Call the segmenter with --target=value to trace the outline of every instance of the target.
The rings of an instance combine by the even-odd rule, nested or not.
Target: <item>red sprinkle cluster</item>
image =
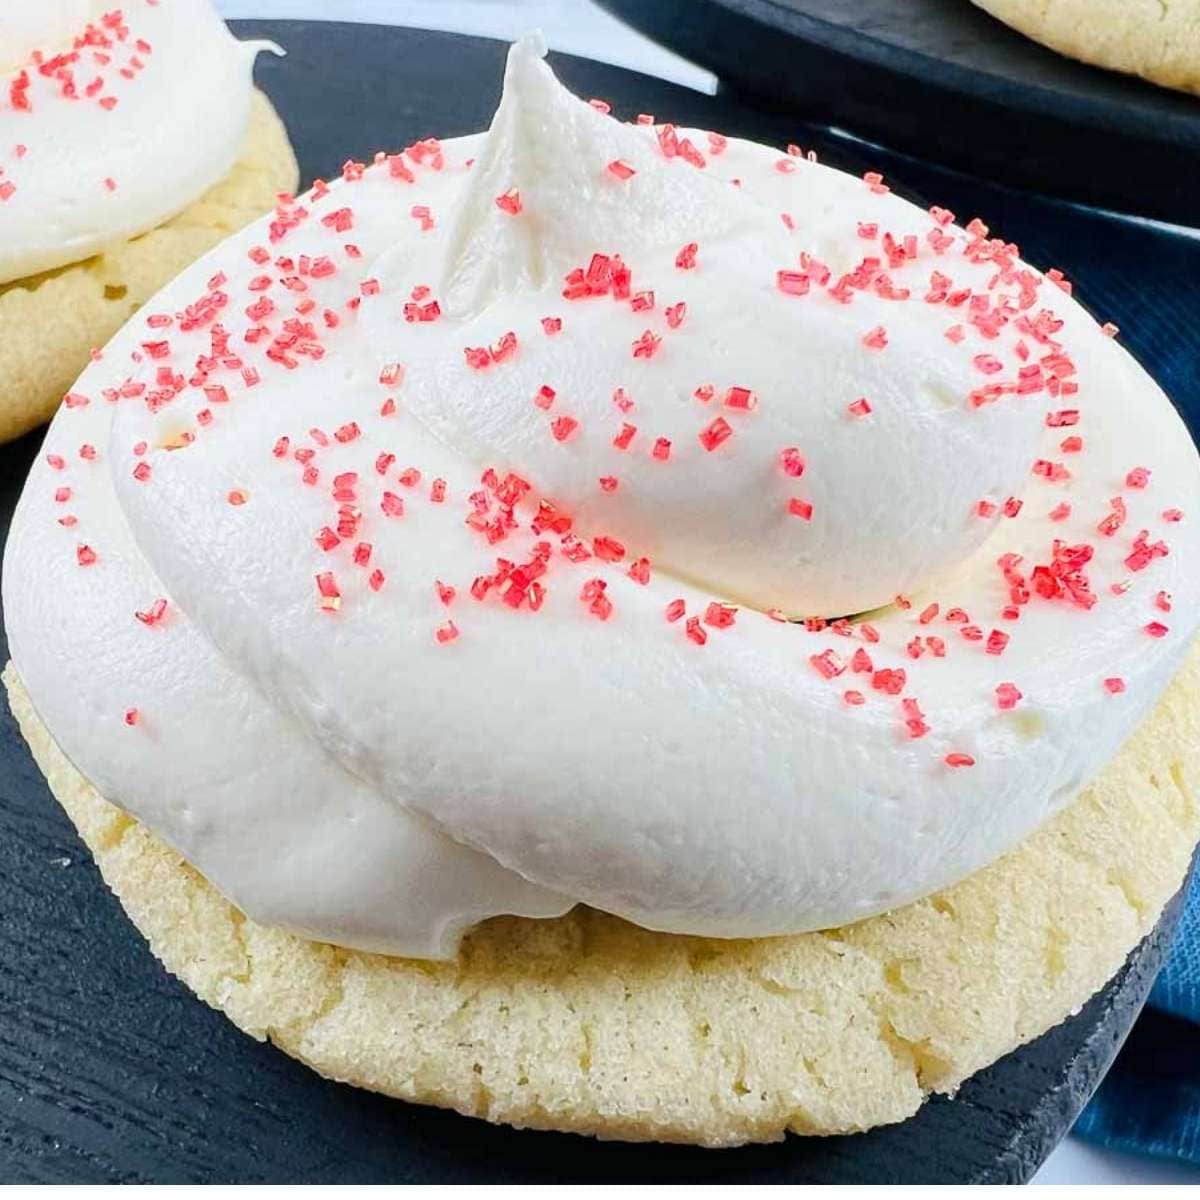
[[[0,106],[19,114],[33,113],[44,105],[59,103],[91,105],[110,113],[118,107],[122,90],[134,83],[141,74],[152,51],[150,43],[132,32],[122,10],[115,9],[102,15],[97,21],[89,22],[72,38],[69,49],[53,53],[35,50],[27,63],[8,79],[6,91],[0,93]],[[8,201],[18,192],[19,184],[6,176],[0,167],[0,202]],[[19,162],[29,152],[26,143],[18,143],[14,156]],[[116,190],[118,184],[111,177],[96,182],[110,191]]]
[[[537,615],[558,581],[587,620],[618,621],[623,592],[609,573],[616,566],[635,586],[649,584],[653,564],[608,533],[576,530],[573,517],[516,471],[488,468],[468,495],[450,497],[445,479],[431,479],[422,497],[423,472],[375,446],[357,468],[342,469],[367,441],[360,419],[344,412],[325,428],[281,434],[266,450],[329,507],[313,534],[315,605],[337,615],[385,589],[387,578],[371,533],[377,522],[403,520],[413,503],[447,504],[485,548],[487,566],[470,580],[430,579],[431,602],[460,618],[433,623],[432,640],[443,647],[470,633],[464,600]],[[195,429],[184,429],[163,448],[184,449],[215,424],[270,371],[292,371],[324,357],[334,335],[366,303],[391,303],[415,327],[443,319],[439,302],[422,283],[394,300],[376,278],[341,284],[363,252],[352,240],[357,223],[352,191],[367,167],[348,161],[337,195],[321,180],[304,200],[281,196],[268,224],[267,246],[252,247],[244,279],[214,275],[200,295],[178,312],[146,315],[147,334],[134,356],[142,371],[100,394],[107,402],[141,401],[153,413],[195,396]],[[1036,393],[1048,401],[1045,424],[1073,466],[1047,456],[1030,464],[1036,486],[1069,484],[1086,458],[1076,365],[1058,337],[1063,323],[1042,300],[1043,285],[1070,290],[1060,272],[1036,273],[1020,263],[1016,247],[993,238],[981,221],[955,231],[951,212],[934,207],[924,234],[890,232],[876,217],[853,224],[867,254],[839,276],[808,253],[776,272],[775,287],[785,302],[853,304],[863,295],[892,303],[918,303],[947,314],[946,336],[979,378],[963,401],[969,410]],[[929,717],[909,690],[909,668],[966,652],[1002,659],[1029,604],[1055,604],[1064,612],[1088,612],[1096,603],[1094,542],[1054,538],[1038,555],[1000,554],[995,611],[971,615],[959,607],[895,598],[914,626],[889,654],[872,624],[812,617],[803,623],[810,635],[828,634],[831,642],[808,656],[808,666],[852,708],[893,705],[902,737],[921,740],[933,732]],[[612,389],[619,420],[609,439],[613,452],[639,451],[666,468],[739,454],[738,423],[756,419],[761,396],[744,382],[698,383],[690,395],[709,410],[696,434],[700,453],[646,428],[626,385]],[[565,275],[561,295],[569,303],[609,298],[637,317],[631,335],[646,322],[663,322],[632,337],[633,371],[689,341],[670,337],[689,317],[683,301],[666,304],[618,254],[597,252]],[[1170,552],[1147,528],[1128,535],[1128,497],[1114,493],[1107,511],[1094,516],[1098,538],[1120,538],[1124,570],[1136,575]],[[693,647],[738,634],[739,608],[713,598],[691,612],[680,597],[665,605],[665,620]],[[418,186],[421,173],[445,169],[441,144],[427,138],[375,163],[397,187]],[[570,443],[589,434],[553,385],[545,382],[532,395],[554,442]],[[462,354],[469,370],[487,371],[517,360],[531,333],[520,326]],[[700,170],[706,155],[670,125],[654,131],[660,154]],[[771,464],[781,484],[790,488],[810,470],[802,447],[783,446]],[[1152,639],[1167,637],[1171,599],[1161,590],[1134,623]],[[394,416],[405,375],[403,363],[391,362],[380,368],[381,417]],[[882,322],[859,334],[862,354],[900,354],[903,347]],[[1014,518],[1024,509],[1021,497],[980,498],[973,511],[981,519]],[[41,74],[67,89],[94,45],[88,44]],[[873,437],[875,406],[867,397],[845,398],[843,414]],[[955,255],[990,271],[990,284],[982,290],[955,281]],[[1138,494],[1154,488],[1149,468],[1132,464],[1113,489]],[[1024,698],[1017,682],[1003,682],[988,697],[1000,712],[1012,711]],[[494,198],[501,219],[525,219],[526,207],[516,187]],[[628,184],[638,172],[618,158],[596,166],[615,186]],[[677,250],[673,264],[680,271],[701,270],[700,245],[692,240]],[[815,519],[811,501],[793,494],[777,502],[802,523]],[[151,488],[156,480],[143,445],[134,449],[133,478]],[[165,620],[169,602],[161,597],[134,617],[151,629]],[[599,491],[618,502],[628,487],[613,473],[599,476]],[[437,228],[431,207],[418,203],[407,209],[424,232]],[[952,748],[940,761],[955,770],[975,765],[975,756]],[[89,542],[77,541],[73,551],[81,568],[101,560]],[[54,488],[55,505],[72,505],[77,491],[67,481]],[[542,335],[553,339],[564,329],[561,316],[541,317]],[[1055,523],[1073,515],[1069,500],[1041,510]],[[233,488],[221,498],[235,508],[252,502],[245,488]],[[775,169],[791,175],[803,164],[798,146]],[[64,398],[65,408],[85,410],[93,398],[74,391]],[[55,473],[68,470],[68,456],[50,452],[46,463]],[[110,42],[126,40],[107,19],[97,27]],[[880,175],[863,177],[870,194],[888,192]],[[1123,680],[1109,676],[1101,685],[1112,696],[1124,691]],[[709,134],[708,154],[724,153],[725,139]],[[248,325],[235,336],[229,314],[241,311]],[[1113,597],[1129,589],[1125,579],[1106,582]],[[1165,524],[1183,519],[1180,509],[1161,509]],[[563,574],[586,563],[581,578],[564,581]],[[65,511],[56,520],[71,528],[79,518]],[[77,456],[89,463],[97,453],[85,444]],[[9,101],[20,109],[27,83]]]

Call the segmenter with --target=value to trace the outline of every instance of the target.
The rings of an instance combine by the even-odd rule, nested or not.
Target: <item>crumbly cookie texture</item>
[[[417,1102],[449,1107],[496,1122],[626,1139],[688,1142],[717,1147],[803,1134],[857,1131],[909,1117],[931,1091],[952,1092],[967,1076],[1074,1013],[1118,968],[1182,882],[1200,829],[1200,646],[1147,721],[1080,798],[1011,854],[951,889],[892,913],[837,930],[777,939],[721,941],[652,933],[583,907],[557,920],[494,919],[472,930],[454,964],[435,964],[340,950],[249,921],[172,850],[98,794],[65,758],[37,716],[11,663],[4,674],[10,705],[48,783],[90,848],[106,881],[166,968],[255,1039],[269,1039],[325,1076]]]
[[[977,5],[1025,35],[1065,55],[1092,64],[1139,76],[1167,87],[1200,93],[1200,0],[973,0]]]
[[[294,191],[298,183],[298,167],[283,125],[265,95],[255,92],[245,144],[231,172],[183,212],[148,233],[114,245],[102,254],[48,273],[0,285],[0,441],[11,440],[48,419],[85,366],[92,348],[103,346],[128,318],[170,279],[225,238],[271,208],[279,191]]]

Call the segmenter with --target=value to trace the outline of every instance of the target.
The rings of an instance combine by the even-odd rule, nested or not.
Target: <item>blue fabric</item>
[[[1200,1164],[1200,870],[1194,878],[1168,959],[1150,994],[1147,1006],[1113,1067],[1076,1124],[1073,1132],[1114,1149]]]

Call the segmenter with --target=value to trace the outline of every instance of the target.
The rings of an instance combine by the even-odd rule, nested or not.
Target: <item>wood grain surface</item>
[[[1173,906],[1119,975],[1080,1014],[968,1082],[955,1100],[935,1099],[905,1124],[850,1138],[802,1139],[732,1151],[594,1143],[573,1136],[510,1131],[444,1112],[416,1108],[324,1081],[267,1045],[254,1044],[164,973],[123,916],[47,790],[6,710],[0,730],[0,1182],[354,1182],[630,1180],[825,1181],[1015,1181],[1027,1179],[1069,1126],[1128,1032],[1162,959],[1177,913]],[[820,129],[594,63],[557,57],[554,67],[582,95],[606,97],[624,117],[642,111],[778,143],[799,141],[851,170],[873,166],[902,181],[901,190],[937,198],[965,217],[979,212],[1041,264],[1063,267],[1100,316],[1122,325],[1126,341],[1192,418],[1200,413],[1200,241],[1027,196],[881,151],[862,162]],[[292,22],[237,22],[238,33],[273,37],[289,49],[289,59],[262,61],[259,79],[289,122],[306,179],[335,172],[346,158],[405,144],[417,136],[462,134],[485,126],[497,98],[504,47],[484,40],[390,28]],[[40,434],[0,449],[0,522],[6,527]]]

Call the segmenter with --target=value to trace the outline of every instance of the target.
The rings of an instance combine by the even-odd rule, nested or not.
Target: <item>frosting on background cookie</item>
[[[119,9],[95,0],[23,0],[0,13],[0,229],[0,284],[82,260],[108,245],[152,228],[186,207],[230,170],[241,147],[250,112],[253,59],[266,44],[236,41],[207,0],[131,0]]]

